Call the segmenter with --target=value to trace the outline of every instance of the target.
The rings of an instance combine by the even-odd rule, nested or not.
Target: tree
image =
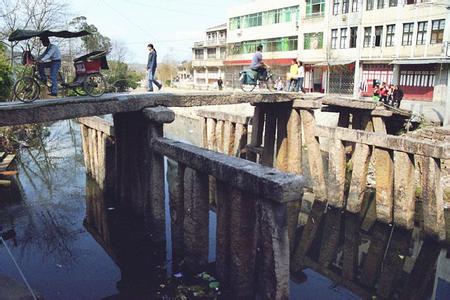
[[[75,30],[82,31],[80,30],[85,30],[91,33],[91,34],[80,38],[82,39],[83,46],[87,52],[91,52],[101,50],[110,51],[112,46],[110,38],[104,36],[100,33],[95,25],[87,23],[87,18],[83,16],[80,16],[73,19],[69,24],[69,25],[73,26]]]
[[[11,94],[11,90],[13,83],[12,74],[12,70],[5,52],[5,48],[1,43],[0,45],[0,100],[4,100],[10,98]]]

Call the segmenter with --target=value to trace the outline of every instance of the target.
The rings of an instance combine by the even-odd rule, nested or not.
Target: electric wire
[[[12,253],[6,243],[2,236],[0,236],[0,239],[8,253],[10,257],[14,263],[23,280],[31,294],[34,300],[36,300],[38,299],[31,287],[28,281],[24,275],[20,267],[12,254]]]

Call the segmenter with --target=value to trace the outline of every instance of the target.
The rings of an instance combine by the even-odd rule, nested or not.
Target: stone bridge
[[[366,197],[368,173],[374,173],[373,196],[378,218],[385,223],[395,223],[407,230],[412,230],[419,185],[424,230],[437,240],[450,237],[445,231],[445,205],[440,180],[443,162],[450,159],[449,145],[393,135],[392,123],[406,123],[412,116],[407,112],[390,110],[371,102],[321,97],[304,97],[291,93],[193,93],[179,94],[158,93],[138,95],[120,94],[93,98],[85,97],[38,101],[30,104],[8,103],[0,105],[0,127],[78,118],[82,124],[83,146],[87,171],[109,192],[113,191],[118,203],[144,218],[154,243],[164,252],[165,246],[165,156],[177,163],[175,181],[169,182],[171,226],[174,264],[184,260],[189,268],[196,271],[202,270],[208,261],[208,211],[213,197],[217,214],[216,270],[220,281],[238,298],[254,298],[256,290],[263,299],[288,299],[289,272],[301,268],[303,254],[309,249],[324,211],[313,206],[314,217],[308,220],[298,245],[294,244],[298,217],[305,188],[311,191],[317,203],[328,204],[359,215],[370,199]],[[203,148],[164,138],[163,124],[172,122],[176,116],[168,107],[188,107],[248,103],[256,106],[252,120],[222,113],[200,112]],[[338,113],[338,126],[332,128],[316,124],[314,110]],[[86,117],[105,115],[113,114],[114,125]]]

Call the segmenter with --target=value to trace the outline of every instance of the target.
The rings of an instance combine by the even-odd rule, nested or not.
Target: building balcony
[[[220,67],[224,65],[223,63],[223,59],[205,59],[203,60],[193,60],[192,62],[192,66],[195,67]]]

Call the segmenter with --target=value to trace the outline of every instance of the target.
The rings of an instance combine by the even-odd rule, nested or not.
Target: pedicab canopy
[[[60,31],[55,31],[45,30],[41,31],[29,30],[15,30],[15,31],[11,33],[8,39],[10,41],[20,41],[29,39],[35,37],[50,37],[69,38],[80,37],[85,36],[91,34],[90,32],[84,30],[82,31],[76,32],[66,31],[68,30]]]

